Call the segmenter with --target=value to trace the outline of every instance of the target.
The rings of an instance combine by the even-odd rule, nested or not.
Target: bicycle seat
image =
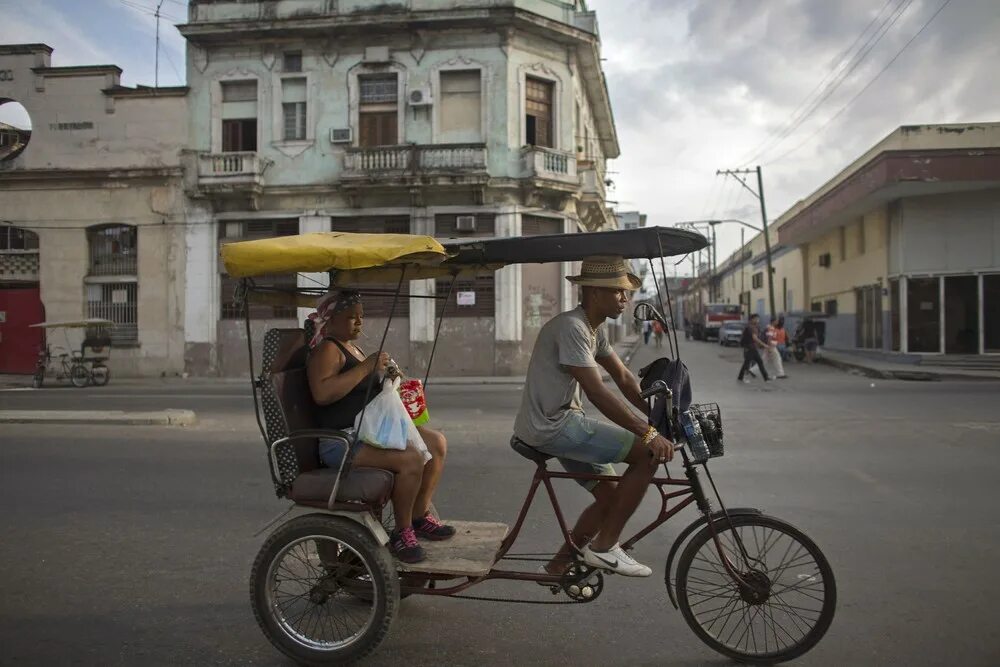
[[[532,461],[538,463],[544,463],[554,456],[546,454],[523,442],[514,435],[510,441],[510,445],[515,452]]]

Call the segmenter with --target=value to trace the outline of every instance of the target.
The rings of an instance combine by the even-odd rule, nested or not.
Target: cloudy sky
[[[803,198],[900,124],[1000,121],[1000,89],[993,79],[1000,56],[1000,1],[986,0],[588,0],[599,18],[606,69],[623,155],[610,165],[615,186],[610,195],[622,210],[642,209],[654,225],[701,218],[741,218],[756,225],[761,221],[757,201],[730,178],[716,177],[716,169],[763,165],[769,219],[775,219],[798,199]],[[154,0],[0,0],[0,43],[45,42],[54,48],[54,65],[114,63],[124,68],[124,84],[153,84]],[[185,17],[185,0],[163,0],[160,85],[182,83],[185,43],[172,25]],[[719,260],[739,245],[739,225],[719,226]]]

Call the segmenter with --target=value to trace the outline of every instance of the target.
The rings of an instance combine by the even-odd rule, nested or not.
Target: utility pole
[[[156,19],[155,55],[154,78],[154,95],[158,87],[158,66],[160,42],[159,32],[160,22],[160,12],[162,5],[165,0],[159,0],[154,15]]]
[[[762,229],[765,246],[770,313],[773,318],[776,314],[773,279],[773,271],[771,257],[771,251],[769,239],[761,168],[759,164],[755,169],[733,169],[717,170],[717,175],[721,174],[734,177],[739,183],[759,200],[762,220]],[[744,177],[754,173],[757,177],[757,191],[748,185]]]
[[[740,262],[741,288],[739,300],[741,313],[741,320],[744,315],[743,310],[743,301],[745,290],[745,229],[741,227],[740,231],[741,235]],[[749,309],[748,307],[747,313],[748,315]]]

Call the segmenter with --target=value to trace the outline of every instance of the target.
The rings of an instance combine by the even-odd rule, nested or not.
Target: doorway
[[[44,321],[44,310],[40,297],[40,290],[37,285],[23,286],[8,286],[0,286],[0,373],[21,374],[30,374],[34,372],[39,350],[44,343],[44,329],[29,326]]]
[[[907,288],[907,308],[908,316],[907,329],[908,351],[920,353],[940,353],[940,288],[939,277],[931,278],[909,278]]]
[[[966,276],[945,276],[945,354],[977,354],[979,345],[978,276],[968,275]]]

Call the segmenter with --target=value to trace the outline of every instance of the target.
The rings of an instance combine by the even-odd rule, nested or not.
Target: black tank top
[[[319,406],[319,420],[322,428],[335,429],[341,429],[353,428],[356,417],[362,410],[366,403],[365,398],[371,378],[375,375],[375,380],[371,390],[369,401],[377,395],[381,388],[381,378],[374,372],[367,375],[343,397],[337,401],[325,406]],[[344,374],[362,363],[339,342],[330,336],[323,339],[332,342],[342,351],[346,361],[338,374]]]

